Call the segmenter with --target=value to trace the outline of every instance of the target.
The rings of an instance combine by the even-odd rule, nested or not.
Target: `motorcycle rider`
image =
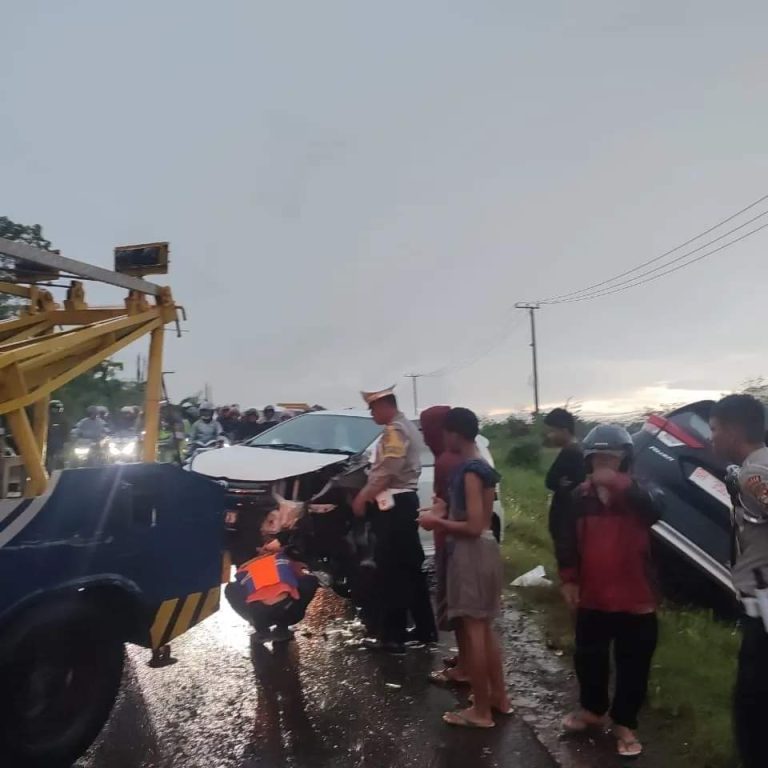
[[[92,405],[87,408],[87,416],[76,424],[72,434],[77,439],[88,440],[96,442],[102,440],[107,434],[108,430],[106,422],[100,416],[98,406]]]
[[[237,426],[235,433],[235,440],[238,442],[243,442],[256,436],[263,430],[260,420],[260,415],[257,409],[251,408],[245,411],[244,418]]]
[[[272,405],[268,405],[263,409],[262,430],[263,431],[270,428],[280,422],[279,418],[276,414],[275,407]]]
[[[717,455],[736,464],[729,468],[726,483],[733,502],[732,570],[733,582],[743,608],[742,637],[734,699],[734,728],[743,768],[757,768],[765,765],[765,714],[768,709],[768,448],[766,444],[766,417],[763,405],[750,395],[739,394],[726,396],[713,407],[710,419],[713,447]]]
[[[214,420],[214,406],[208,402],[204,402],[200,404],[199,412],[200,418],[192,426],[190,433],[190,443],[205,444],[223,437],[224,431],[221,424],[218,420]]]
[[[228,437],[233,436],[238,423],[239,415],[235,407],[228,405],[219,407],[217,420],[224,434]]]
[[[119,411],[115,420],[115,434],[121,433],[127,435],[135,435],[138,431],[138,408],[135,406],[123,406]]]
[[[62,466],[62,455],[70,433],[70,425],[64,413],[64,406],[61,400],[51,400],[49,407],[49,419],[46,462],[46,467],[49,472]]]

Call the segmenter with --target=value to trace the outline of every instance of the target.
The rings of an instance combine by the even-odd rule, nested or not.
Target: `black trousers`
[[[767,759],[766,744],[766,713],[768,713],[768,636],[761,619],[746,617],[743,620],[743,634],[739,660],[734,700],[734,723],[736,739],[742,762],[742,768],[764,768]]]
[[[384,642],[401,643],[405,641],[409,612],[414,621],[416,637],[423,641],[434,641],[437,636],[436,624],[425,574],[422,570],[424,552],[419,538],[417,521],[419,504],[417,492],[395,494],[393,509],[383,511],[377,509],[373,512],[375,539],[374,561],[376,565],[375,588],[375,602],[378,618],[375,625],[379,639]]]
[[[580,701],[583,708],[599,716],[609,712],[614,723],[633,729],[637,727],[637,716],[646,698],[651,662],[658,640],[658,624],[656,614],[635,614],[580,610],[577,617],[576,630],[575,668],[580,687]],[[611,705],[609,692],[611,644],[612,645],[616,671],[615,694]]]
[[[274,626],[285,628],[299,623],[304,617],[307,608],[314,597],[318,587],[317,578],[311,575],[303,575],[298,578],[298,586],[299,598],[295,600],[289,597],[274,605],[267,605],[258,602],[246,603],[247,592],[245,588],[237,582],[230,582],[225,588],[225,596],[232,607],[239,616],[253,625],[256,630],[265,631]]]

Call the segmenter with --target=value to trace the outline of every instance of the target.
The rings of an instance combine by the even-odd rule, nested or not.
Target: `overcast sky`
[[[513,302],[561,294],[619,273],[695,235],[768,191],[767,4],[706,0],[519,3],[508,0],[422,0],[418,2],[198,0],[0,0],[0,213],[23,223],[39,223],[64,255],[108,266],[113,245],[166,239],[172,243],[172,291],[189,312],[188,334],[167,344],[170,393],[181,396],[210,384],[217,401],[259,406],[283,399],[355,406],[357,390],[399,383],[410,408],[410,383],[401,375],[447,368],[449,374],[420,380],[421,403],[463,403],[486,413],[531,405],[528,329]],[[592,408],[617,411],[731,389],[747,378],[768,374],[765,312],[768,271],[767,232],[642,288],[595,301],[546,307],[538,315],[542,401],[554,405],[572,397]]]

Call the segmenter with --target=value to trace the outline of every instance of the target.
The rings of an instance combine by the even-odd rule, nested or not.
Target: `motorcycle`
[[[101,466],[105,464],[107,455],[106,446],[107,439],[95,440],[80,438],[75,440],[69,451],[67,466],[71,468],[77,468]]]
[[[231,444],[228,438],[223,435],[205,442],[199,441],[194,441],[189,444],[185,455],[183,464],[184,468],[189,469],[191,464],[195,457],[202,453],[223,448],[229,447]]]
[[[107,454],[109,462],[114,464],[133,463],[139,460],[140,439],[138,435],[134,434],[117,434],[108,439]]]

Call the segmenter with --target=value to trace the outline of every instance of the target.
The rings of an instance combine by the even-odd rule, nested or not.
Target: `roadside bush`
[[[541,460],[542,448],[541,441],[535,438],[528,438],[515,442],[510,449],[507,456],[507,463],[513,467],[522,467],[534,469],[538,469],[541,464]]]
[[[531,430],[532,428],[530,423],[516,416],[510,416],[505,423],[508,436],[514,439],[519,438],[526,437],[531,434]]]

